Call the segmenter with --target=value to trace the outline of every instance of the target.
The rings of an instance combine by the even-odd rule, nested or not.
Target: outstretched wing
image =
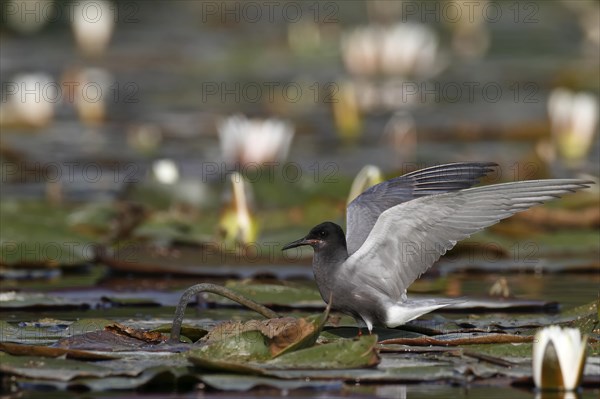
[[[394,206],[420,197],[465,189],[471,187],[479,182],[479,178],[490,172],[497,164],[490,162],[463,162],[436,166],[409,173],[381,183],[369,188],[349,204],[347,211],[347,223],[346,234],[347,248],[350,255],[357,251],[366,240],[381,213]]]
[[[406,289],[442,255],[459,241],[501,220],[526,209],[569,192],[586,187],[593,182],[571,179],[554,179],[516,182],[471,188],[461,191],[423,197],[392,207],[381,214],[363,246],[348,258],[338,276],[342,279],[360,279],[362,284],[386,295],[393,301],[401,301]]]

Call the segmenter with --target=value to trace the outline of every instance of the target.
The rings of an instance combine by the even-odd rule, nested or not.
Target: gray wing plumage
[[[368,189],[349,204],[347,211],[347,223],[346,234],[347,248],[350,255],[357,251],[366,240],[381,213],[394,206],[421,197],[466,189],[478,183],[480,178],[490,172],[497,164],[490,162],[465,162],[440,165],[420,170],[383,182]]]
[[[384,211],[377,221],[363,246],[346,260],[338,278],[360,279],[365,288],[369,288],[384,294],[393,301],[402,301],[406,289],[442,255],[459,241],[491,225],[516,213],[559,196],[588,186],[593,182],[571,179],[554,179],[516,182],[471,188],[460,191],[418,198],[412,201],[403,203]]]

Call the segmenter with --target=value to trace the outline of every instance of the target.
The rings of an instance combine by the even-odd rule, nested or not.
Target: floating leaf
[[[191,390],[200,379],[193,375],[184,367],[153,366],[143,370],[139,375],[131,376],[113,376],[102,378],[76,378],[68,383],[68,388],[74,390],[106,391],[144,389],[153,390],[157,387],[162,391],[175,389],[182,390]]]
[[[524,342],[522,343],[508,343],[486,344],[475,344],[468,347],[470,352],[483,354],[493,356],[500,358],[530,358],[532,353],[532,342]]]
[[[223,374],[207,374],[200,377],[203,382],[213,388],[225,391],[247,391],[259,387],[268,387],[283,390],[288,390],[308,388],[323,390],[338,390],[342,388],[343,384],[338,381],[318,381],[307,379],[281,380],[283,379],[255,376],[247,376]]]
[[[484,333],[454,333],[450,334],[439,335],[435,337],[403,338],[396,338],[383,341],[380,344],[392,344],[417,345],[446,345],[450,346],[465,345],[470,345],[482,343],[486,343],[490,344],[497,343],[512,343],[531,342],[534,338],[531,336],[521,336],[508,334]]]
[[[137,329],[123,325],[119,323],[113,323],[113,324],[106,326],[105,330],[113,333],[127,337],[131,337],[150,344],[156,344],[161,343],[166,341],[167,337],[159,332],[147,331]]]
[[[0,342],[12,342],[24,344],[47,344],[56,342],[59,339],[98,330],[102,330],[105,325],[112,323],[112,321],[101,319],[81,319],[70,324],[68,327],[48,324],[30,323],[24,326],[15,326],[5,321],[0,320]]]
[[[0,263],[7,265],[20,264],[53,267],[60,265],[75,265],[89,262],[94,259],[95,253],[93,241],[88,237],[70,229],[67,222],[70,211],[63,207],[54,206],[44,201],[21,201],[3,200],[0,204],[0,219],[2,223],[0,231]]]
[[[29,356],[50,357],[54,358],[64,356],[69,359],[90,360],[104,360],[113,359],[116,357],[107,355],[79,350],[75,350],[35,345],[28,345],[8,343],[0,343],[0,350],[9,354],[17,356]]]
[[[258,331],[268,340],[268,344],[272,358],[287,353],[314,345],[327,319],[329,312],[329,307],[323,314],[318,316],[311,316],[304,318],[299,318],[287,317],[263,320],[252,320],[245,322],[225,322],[218,325],[205,336],[202,340],[203,343],[209,345],[213,342],[236,336],[243,332],[254,331]]]
[[[69,359],[53,358],[43,358],[35,356],[15,356],[0,352],[0,371],[13,375],[17,375],[32,378],[40,378],[63,381],[68,381],[76,377],[105,377],[111,375],[111,370],[105,367],[92,363],[88,363]]]
[[[81,308],[89,307],[89,300],[74,300],[68,298],[40,293],[5,292],[0,295],[0,308],[45,308],[49,307],[66,309]]]
[[[353,327],[336,327],[332,328],[328,328],[321,334],[320,339],[327,342],[347,338],[356,338],[360,332],[359,328]],[[415,332],[403,330],[404,329],[391,329],[379,327],[374,327],[372,331],[373,334],[378,336],[380,340],[384,340],[398,338],[415,338],[422,337],[423,334]]]
[[[199,327],[183,324],[181,328],[181,333],[182,337],[187,337],[193,342],[197,341],[208,334],[207,330]],[[164,324],[157,327],[151,331],[167,334],[171,333],[172,324]]]
[[[58,341],[54,346],[59,348],[82,349],[111,352],[114,351],[126,351],[146,348],[150,345],[156,345],[167,341],[167,336],[157,332],[151,332],[137,329],[121,325],[113,322],[107,326],[101,331],[95,331],[64,338]]]
[[[251,361],[259,361],[269,359],[272,357],[268,342],[268,338],[259,331],[254,330],[252,331],[245,331],[235,335],[230,335],[201,347],[188,352],[188,359],[195,365],[203,369],[221,371],[226,371],[245,374],[261,374],[262,370],[258,369],[247,364]]]
[[[275,357],[289,353],[301,349],[313,346],[317,340],[328,318],[331,306],[329,305],[323,314],[318,316],[310,316],[304,319],[299,319],[307,321],[304,323],[304,328],[298,330],[299,334],[295,337],[289,335],[282,340],[278,340],[277,346],[282,348],[281,350],[274,354]]]
[[[320,345],[286,354],[270,361],[264,365],[268,368],[293,369],[345,369],[366,367],[370,367],[379,363],[379,357],[376,348],[377,340],[377,336],[373,335],[363,336],[356,340],[339,340],[331,343]]]
[[[226,287],[264,305],[291,306],[297,308],[323,308],[325,305],[316,287],[317,286],[304,286],[289,283],[283,284],[261,284],[245,281],[239,282],[231,280],[226,283]],[[218,303],[224,301],[219,298],[214,301]]]

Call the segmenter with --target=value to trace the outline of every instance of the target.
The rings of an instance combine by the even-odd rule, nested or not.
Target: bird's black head
[[[318,250],[329,247],[332,249],[336,249],[341,248],[346,249],[346,241],[344,233],[340,226],[331,222],[324,222],[312,228],[306,236],[300,239],[285,245],[282,249],[285,250],[304,245],[310,245],[314,250]]]

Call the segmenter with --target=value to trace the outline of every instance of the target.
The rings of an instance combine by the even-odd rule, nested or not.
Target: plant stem
[[[278,314],[268,308],[253,301],[224,287],[218,285],[206,283],[202,283],[193,286],[185,290],[181,297],[176,309],[170,335],[170,341],[176,343],[180,343],[180,336],[181,328],[186,308],[192,298],[202,292],[208,292],[220,295],[238,303],[258,313],[267,318],[280,318]]]

